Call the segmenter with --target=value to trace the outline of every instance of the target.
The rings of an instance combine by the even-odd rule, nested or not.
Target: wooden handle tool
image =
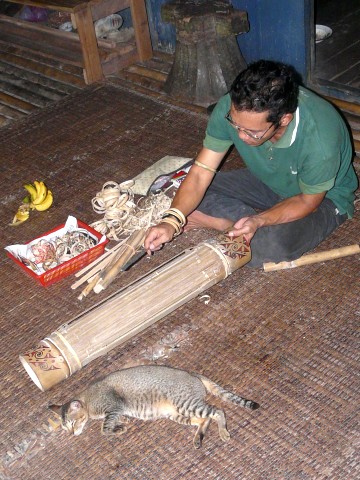
[[[263,264],[263,268],[265,272],[294,268],[300,266],[312,264],[326,261],[360,253],[360,244],[351,245],[330,250],[322,252],[305,255],[295,260],[287,262],[287,261],[276,263],[271,262]]]

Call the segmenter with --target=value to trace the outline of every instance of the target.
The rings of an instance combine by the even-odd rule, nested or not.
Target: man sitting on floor
[[[192,228],[210,228],[222,231],[230,229],[230,235],[236,236],[244,234],[247,241],[251,242],[252,258],[250,266],[259,267],[266,261],[290,261],[315,247],[348,218],[352,218],[354,207],[354,195],[358,182],[352,163],[352,145],[346,125],[339,114],[331,104],[299,84],[296,73],[292,67],[276,62],[261,60],[252,64],[238,75],[229,92],[219,100],[209,119],[202,150],[173,199],[171,210],[165,213],[163,222],[149,229],[144,245],[148,252],[159,249],[184,227],[186,231]],[[236,147],[247,168],[216,173],[231,145]]]

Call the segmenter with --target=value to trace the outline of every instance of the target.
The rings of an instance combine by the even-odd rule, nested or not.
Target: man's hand
[[[271,208],[253,216],[245,217],[237,221],[227,234],[230,236],[238,236],[243,234],[248,242],[252,239],[258,228],[266,226],[276,225],[291,222],[305,217],[313,212],[321,203],[325,196],[326,192],[323,192],[318,194],[299,194],[284,200],[275,205]]]
[[[174,227],[169,224],[165,223],[161,223],[157,225],[148,229],[144,243],[144,247],[150,256],[153,251],[157,251],[162,248],[163,244],[170,242],[173,238],[175,231]]]
[[[256,232],[258,228],[262,226],[261,218],[257,216],[250,216],[248,217],[244,217],[237,221],[228,233],[229,236],[237,237],[238,236],[243,235],[248,243],[250,242]]]

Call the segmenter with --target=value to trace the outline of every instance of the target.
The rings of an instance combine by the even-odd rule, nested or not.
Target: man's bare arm
[[[215,174],[211,169],[216,170],[225,156],[226,152],[215,152],[209,149],[203,148],[198,156],[196,160],[209,169],[199,166],[194,164],[191,168],[185,179],[180,186],[170,207],[179,209],[186,217],[198,206],[202,199]],[[145,248],[148,252],[159,249],[165,243],[170,241],[173,237],[175,230],[171,225],[165,223],[161,223],[156,226],[149,229],[144,244]]]
[[[250,241],[257,229],[261,227],[281,224],[291,222],[306,217],[319,207],[325,196],[326,192],[324,192],[317,194],[300,194],[286,199],[267,210],[256,215],[245,217],[237,221],[229,234],[235,236],[244,234],[247,240]]]
[[[182,211],[185,216],[188,216],[199,204],[203,198],[207,189],[211,182],[215,174],[215,173],[200,166],[194,164],[183,182],[175,196],[171,206]],[[198,161],[200,165],[216,170],[224,157],[226,152],[219,153],[203,148],[196,160]]]

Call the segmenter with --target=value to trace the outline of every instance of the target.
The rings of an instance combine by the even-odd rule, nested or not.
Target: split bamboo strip
[[[120,271],[123,265],[135,254],[137,250],[143,243],[146,233],[144,229],[141,229],[132,233],[124,244],[122,249],[119,254],[106,268],[100,275],[100,278],[94,287],[95,293],[98,293],[106,288],[116,277]]]
[[[110,250],[106,252],[100,257],[90,264],[82,269],[81,273],[82,277],[73,284],[71,286],[72,290],[77,288],[90,279],[95,275],[106,268],[110,263],[114,261],[115,258],[118,258],[119,251],[121,255],[121,248],[124,244],[126,240],[124,240]]]
[[[90,278],[91,279],[100,272],[102,268],[105,268],[107,264],[111,261],[111,257],[108,257],[107,259],[100,263],[98,267],[94,267],[92,270],[85,274],[78,280],[73,284],[71,285],[71,289],[75,289],[77,288],[87,281],[90,282]]]
[[[101,272],[105,270],[108,266],[114,262],[122,255],[123,251],[123,246],[124,248],[123,242],[120,247],[112,250],[110,255],[109,255],[96,265],[89,271],[83,275],[83,277],[76,282],[70,288],[75,289],[86,281],[88,281],[94,277],[94,275],[99,274],[98,278],[99,280],[101,276]]]
[[[37,347],[20,356],[20,361],[36,385],[43,391],[68,377],[93,360],[119,345],[225,278],[251,259],[250,249],[243,237],[235,239],[222,235],[216,240],[210,240],[184,252],[141,278],[75,319],[61,326],[57,330],[41,341]]]
[[[89,278],[89,281],[87,285],[82,291],[80,295],[78,296],[78,300],[81,300],[87,296],[93,289],[96,284],[100,278],[100,273],[96,273],[93,277]]]
[[[94,267],[103,260],[105,259],[117,251],[125,241],[124,239],[123,241],[114,246],[113,248],[108,250],[99,257],[85,267],[79,271],[75,273],[75,277],[80,277],[86,273],[88,271]]]

